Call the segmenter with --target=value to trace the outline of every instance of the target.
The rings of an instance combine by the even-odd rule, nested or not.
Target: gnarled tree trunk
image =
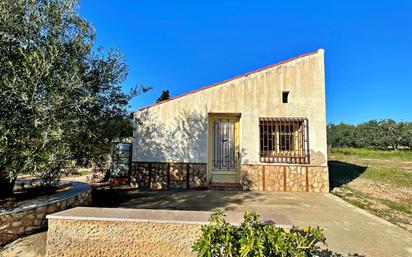
[[[16,179],[14,177],[11,181],[9,177],[8,178],[8,173],[7,173],[5,168],[1,167],[0,168],[0,199],[3,199],[9,197],[13,195],[13,190]]]

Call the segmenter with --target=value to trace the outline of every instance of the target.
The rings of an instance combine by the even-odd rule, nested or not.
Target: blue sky
[[[133,110],[153,103],[163,89],[169,89],[173,97],[241,74],[321,48],[325,49],[327,112],[327,122],[342,122],[357,123],[371,119],[393,118],[397,120],[412,121],[412,1],[225,1],[114,1],[80,0],[80,14],[92,23],[97,33],[96,44],[106,49],[118,48],[125,57],[129,68],[129,75],[123,86],[126,91],[136,84],[142,84],[153,87],[151,91],[134,99],[131,104]]]

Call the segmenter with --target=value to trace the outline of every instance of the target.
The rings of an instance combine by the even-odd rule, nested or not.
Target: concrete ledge
[[[74,220],[97,221],[135,222],[140,223],[144,222],[182,224],[197,224],[201,225],[208,224],[208,220],[212,212],[204,211],[165,210],[151,209],[133,209],[111,208],[78,207],[49,215],[46,218],[50,220]],[[263,214],[260,218],[264,221],[273,223],[281,227],[289,227],[289,222],[284,215]],[[233,224],[240,224],[243,220],[244,213],[236,212],[227,212],[227,221]]]
[[[47,239],[46,256],[155,256],[196,256],[191,250],[192,243],[199,235],[201,226],[208,223],[211,212],[201,211],[162,210],[105,208],[89,208],[79,207],[47,216],[49,223],[49,227]],[[285,225],[289,223],[284,215],[262,215],[263,220]],[[232,223],[240,223],[243,219],[243,213],[227,213],[227,220]]]

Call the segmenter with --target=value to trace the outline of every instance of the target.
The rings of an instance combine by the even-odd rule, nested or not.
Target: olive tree
[[[70,160],[81,159],[96,160],[107,154],[112,143],[122,137],[130,135],[133,127],[127,113],[127,104],[133,94],[122,93],[121,85],[127,74],[127,67],[121,54],[116,50],[104,51],[93,47],[95,36],[94,28],[78,14],[78,2],[74,0],[1,0],[0,5],[0,199],[10,195],[15,181],[18,174],[26,173],[35,174],[49,183],[53,182]]]

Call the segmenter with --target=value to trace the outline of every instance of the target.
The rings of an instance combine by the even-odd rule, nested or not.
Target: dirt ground
[[[375,257],[412,256],[412,248],[410,244],[412,240],[412,234],[407,231],[354,206],[331,194],[325,193],[311,193],[279,192],[269,193],[246,191],[193,191],[189,190],[179,191],[143,191],[127,188],[119,189],[102,188],[94,195],[97,201],[94,206],[103,207],[159,209],[203,210],[224,209],[228,212],[256,211],[262,215],[273,214],[286,217],[289,222],[284,224],[294,224],[301,227],[318,225],[324,229],[330,253],[319,256],[354,256]],[[44,248],[45,236],[39,238],[43,243],[30,240],[27,243],[27,237],[8,246],[4,253],[10,254],[19,253],[14,256],[35,256],[42,253],[41,249],[35,253],[34,249],[39,246]]]
[[[378,169],[388,171],[386,177],[375,177],[369,174],[365,176],[361,174],[355,178],[351,178],[351,181],[343,183],[337,183],[338,185],[332,189],[332,193],[355,205],[389,221],[411,232],[412,232],[412,181],[410,181],[410,176],[405,176],[405,174],[412,173],[412,162],[408,161],[392,159],[364,158],[359,158],[355,156],[337,156],[331,155],[330,159],[353,165],[358,165],[361,167]],[[401,177],[394,181],[391,177]],[[331,182],[333,184],[334,177],[332,175]]]
[[[10,244],[5,246],[0,252],[0,257],[45,257],[46,246],[47,232],[43,232],[21,238],[16,240]]]
[[[371,212],[411,232],[412,232],[412,215],[408,213],[408,210],[400,211],[396,209],[396,203],[402,203],[405,205],[410,205],[412,201],[411,197],[412,193],[410,188],[396,188],[388,184],[384,184],[362,179],[358,179],[341,188],[336,188],[331,192],[345,200]]]

